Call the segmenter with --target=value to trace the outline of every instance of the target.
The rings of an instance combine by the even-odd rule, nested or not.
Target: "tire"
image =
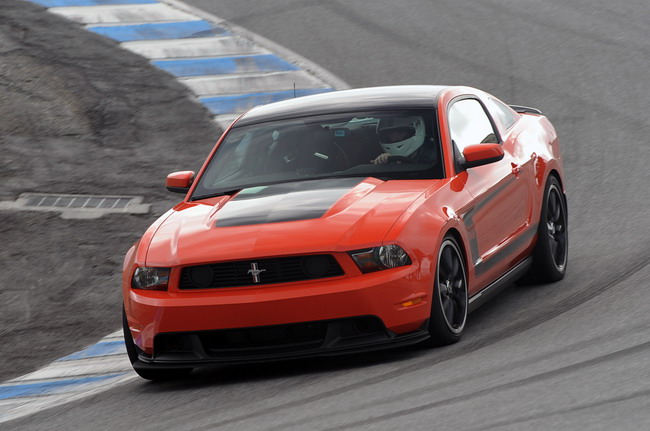
[[[528,279],[533,283],[547,283],[559,281],[565,277],[568,259],[568,226],[566,201],[559,182],[555,176],[550,175],[546,183],[538,230],[537,242],[533,254],[533,262]]]
[[[435,273],[431,312],[428,329],[431,337],[426,344],[430,346],[440,346],[452,344],[458,342],[461,338],[467,318],[468,308],[467,274],[463,255],[457,242],[453,236],[449,235],[444,238],[439,250]]]
[[[156,381],[166,381],[179,379],[187,376],[191,373],[192,368],[153,369],[142,369],[134,366],[135,372],[141,377],[147,380]],[[123,306],[122,315],[122,319],[124,338],[127,354],[132,365],[138,360],[138,351],[131,334],[126,317],[125,311]]]

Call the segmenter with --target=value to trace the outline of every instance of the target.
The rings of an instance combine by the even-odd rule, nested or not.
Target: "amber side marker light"
[[[410,307],[422,303],[423,299],[422,297],[405,302],[401,303],[401,306],[406,307]]]

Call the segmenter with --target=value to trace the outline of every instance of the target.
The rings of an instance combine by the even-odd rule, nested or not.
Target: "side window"
[[[491,123],[481,104],[476,99],[463,99],[453,104],[449,111],[448,118],[451,137],[460,153],[469,145],[484,143],[498,143],[496,135]]]
[[[508,129],[516,122],[517,118],[515,114],[509,107],[505,105],[501,102],[490,98],[489,101],[493,109],[492,110],[499,118],[506,130]]]

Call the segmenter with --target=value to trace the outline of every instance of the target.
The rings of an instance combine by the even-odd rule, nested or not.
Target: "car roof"
[[[255,107],[246,113],[239,119],[234,127],[237,127],[275,120],[346,112],[398,109],[414,109],[433,108],[437,107],[438,99],[442,91],[450,87],[446,86],[420,85],[404,85],[402,86],[394,86],[374,87],[337,91],[302,97]]]

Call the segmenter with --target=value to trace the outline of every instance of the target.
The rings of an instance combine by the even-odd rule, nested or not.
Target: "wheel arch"
[[[549,171],[549,176],[553,176],[557,179],[560,184],[560,185],[562,188],[563,193],[565,192],[564,187],[564,185],[561,177],[557,169],[553,168]]]
[[[549,177],[551,176],[555,177],[558,182],[559,182],[562,192],[562,196],[564,200],[565,208],[566,213],[567,211],[567,217],[568,215],[568,203],[566,195],[566,191],[565,186],[560,174],[557,169],[553,168],[549,171]],[[548,177],[547,180],[548,182]]]
[[[450,227],[445,233],[444,237],[451,235],[456,241],[461,251],[466,271],[466,277],[469,272],[469,263],[466,245],[464,239],[459,230],[454,227]]]

